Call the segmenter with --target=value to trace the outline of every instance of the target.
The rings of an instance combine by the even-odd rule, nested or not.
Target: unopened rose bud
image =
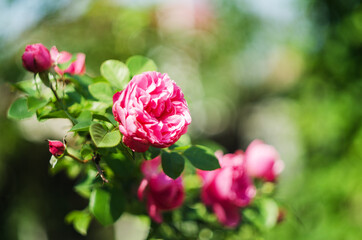
[[[23,65],[27,70],[31,72],[36,73],[42,72],[47,70],[51,68],[52,63],[50,53],[48,49],[43,45],[39,43],[35,44],[29,45],[26,46],[24,54],[22,55],[22,59]]]
[[[52,154],[53,155],[57,157],[63,155],[63,154],[65,150],[65,148],[64,144],[60,141],[56,141],[48,140],[49,146],[49,150]]]

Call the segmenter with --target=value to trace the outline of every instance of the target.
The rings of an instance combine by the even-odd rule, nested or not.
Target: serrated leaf
[[[120,61],[116,60],[108,60],[104,62],[103,62],[100,68],[101,75],[107,80],[111,83],[111,85],[118,89],[123,89],[124,87],[128,82],[130,78],[130,74],[129,70],[125,64]]]
[[[142,56],[132,56],[127,60],[126,64],[132,76],[148,71],[157,71],[157,67],[154,61],[146,57]]]
[[[87,122],[79,122],[70,129],[69,131],[79,132],[82,131],[88,131],[91,124],[95,122],[89,121],[85,121]]]
[[[29,111],[28,108],[27,103],[27,99],[24,97],[20,97],[22,98],[19,98],[13,102],[8,111],[8,117],[11,118],[19,120],[31,117],[36,112],[32,111]]]
[[[34,111],[45,106],[49,101],[47,99],[34,97],[35,96],[30,96],[27,98],[27,102],[28,110],[30,111]]]
[[[189,148],[184,152],[184,156],[190,161],[193,166],[199,169],[204,170],[214,170],[218,168],[220,168],[219,162],[215,155],[214,155],[213,151],[207,148],[202,146],[197,145]]]
[[[88,211],[82,211],[74,210],[66,215],[65,219],[68,224],[70,224],[72,223],[75,230],[82,235],[86,235],[90,223],[92,219],[92,217]]]
[[[88,86],[90,92],[92,95],[92,96],[101,101],[107,103],[111,103],[113,102],[113,98],[114,92],[112,89],[111,85],[105,82],[98,82]]]
[[[164,151],[163,150],[161,155],[162,163],[162,167],[165,174],[174,179],[178,178],[184,169],[185,163],[185,159],[179,154],[175,152],[171,152],[171,153]]]
[[[119,190],[113,190],[111,191],[103,189],[94,189],[91,194],[90,198],[89,205],[90,210],[97,220],[103,225],[109,225],[113,223],[120,217],[123,212],[124,206],[124,200],[122,192]]]
[[[90,134],[93,141],[97,147],[102,148],[113,147],[119,144],[120,140],[121,140],[121,136],[119,131],[113,131],[109,132],[104,128],[102,124],[98,123],[93,123],[90,127]]]

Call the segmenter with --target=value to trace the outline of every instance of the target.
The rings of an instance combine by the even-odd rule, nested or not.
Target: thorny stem
[[[96,166],[98,173],[98,174],[101,178],[103,181],[103,183],[107,183],[109,182],[105,177],[103,171],[100,166],[99,164],[100,158],[98,154],[95,154],[92,159]]]

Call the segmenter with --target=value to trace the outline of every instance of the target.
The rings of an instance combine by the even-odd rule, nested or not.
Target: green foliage
[[[192,165],[199,169],[204,170],[214,170],[220,167],[218,159],[217,159],[212,151],[212,150],[202,146],[197,145],[189,148],[184,152],[184,156],[190,161]]]
[[[106,60],[101,66],[100,70],[103,77],[109,81],[111,85],[115,87],[117,89],[123,89],[124,87],[128,82],[130,77],[130,73],[129,70],[125,64],[117,60]]]
[[[100,148],[106,148],[113,147],[119,144],[121,137],[120,133],[118,130],[112,131],[108,131],[102,124],[98,123],[93,123],[90,127],[90,134],[93,141],[96,146]]]
[[[176,152],[172,152],[162,151],[161,157],[162,161],[162,168],[165,173],[165,174],[174,179],[178,178],[184,169],[185,164],[185,160],[183,156]]]
[[[92,219],[92,217],[89,212],[88,210],[78,211],[79,210],[74,210],[66,215],[65,219],[68,224],[73,224],[75,230],[82,235],[85,236],[87,233],[88,228],[90,223]]]
[[[99,82],[89,85],[89,90],[92,95],[93,96],[98,100],[107,103],[112,103],[112,99],[114,92],[112,89],[111,85],[105,82]]]
[[[27,100],[25,97],[21,97],[14,101],[8,111],[8,117],[11,118],[19,120],[23,119],[28,118],[34,115],[34,111],[32,111],[28,110],[28,107]]]
[[[124,210],[124,200],[123,193],[118,189],[108,190],[100,188],[97,188],[92,191],[90,198],[89,204],[89,208],[92,213],[99,222],[104,225],[109,225],[113,223],[120,217]]]
[[[157,71],[157,67],[153,60],[150,59],[142,56],[133,56],[129,58],[126,63],[131,75],[132,76],[148,71]]]

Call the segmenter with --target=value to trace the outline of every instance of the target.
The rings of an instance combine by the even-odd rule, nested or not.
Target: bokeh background
[[[77,179],[68,178],[67,173],[50,174],[48,161],[50,157],[45,139],[61,139],[66,129],[66,124],[59,120],[39,123],[32,119],[17,122],[6,119],[9,104],[18,96],[10,84],[33,77],[22,68],[21,56],[27,44],[40,42],[49,47],[56,45],[61,50],[86,53],[87,75],[99,75],[99,66],[105,59],[118,59],[124,61],[131,55],[140,54],[154,59],[162,72],[167,72],[182,88],[188,101],[193,119],[189,132],[195,142],[210,139],[222,145],[230,152],[245,148],[255,138],[261,139],[277,148],[286,166],[280,179],[277,198],[286,208],[286,219],[275,228],[265,233],[264,239],[330,239],[362,239],[362,11],[361,0],[332,0],[328,1],[308,0],[185,0],[181,1],[159,0],[76,0],[0,0],[0,239],[38,240],[53,239],[119,239],[117,227],[102,227],[94,221],[86,238],[78,234],[64,220],[65,215],[73,209],[83,209],[87,203],[71,189]]]

